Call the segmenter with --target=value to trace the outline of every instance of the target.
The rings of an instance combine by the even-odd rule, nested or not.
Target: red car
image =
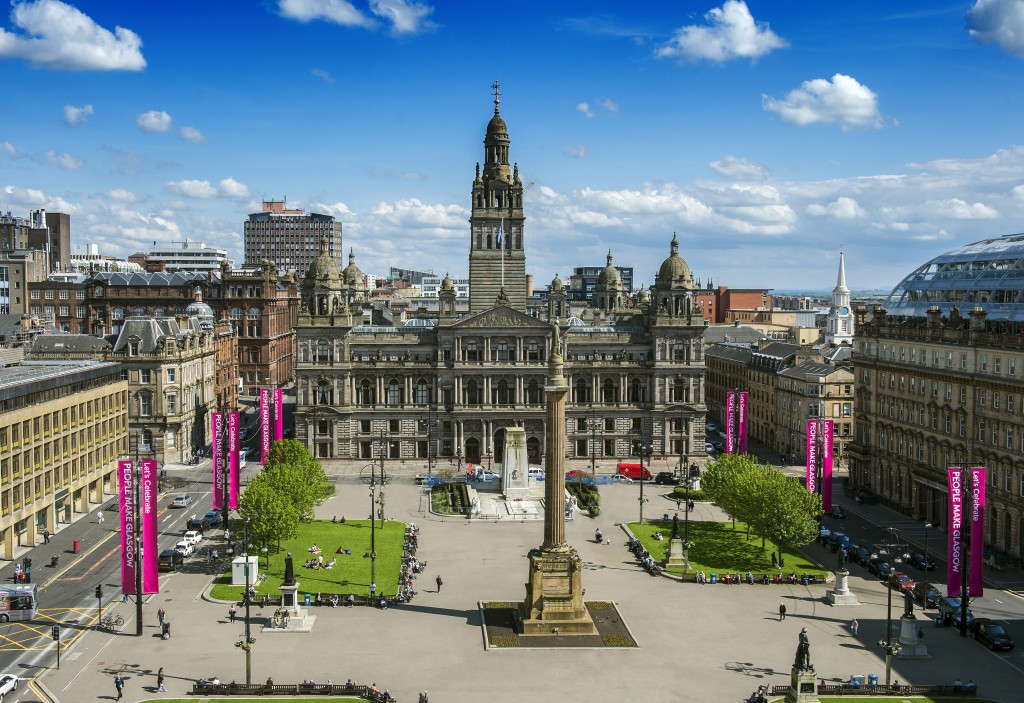
[[[891,574],[889,581],[889,585],[893,588],[902,592],[911,591],[917,583],[903,572],[896,571]]]
[[[568,481],[574,481],[572,480],[581,481],[590,478],[590,473],[586,471],[577,469],[578,470],[571,470],[565,474],[565,479]]]

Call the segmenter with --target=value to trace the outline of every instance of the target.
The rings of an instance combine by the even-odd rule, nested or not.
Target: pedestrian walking
[[[229,613],[230,623],[234,623],[236,619],[237,609],[233,604],[229,609]]]
[[[853,636],[857,637],[859,629],[859,622],[855,617],[850,624],[850,628]]]
[[[443,583],[442,579],[440,575],[437,575],[436,579],[435,579],[437,587],[437,593],[440,593]]]
[[[157,674],[157,692],[166,692],[165,683],[164,667],[160,667]]]
[[[165,613],[164,609],[160,608],[157,613],[160,627],[162,628],[164,624],[165,620]]]
[[[48,530],[49,529],[44,529],[42,534],[44,539],[44,544],[49,544],[50,540],[50,534]]]
[[[779,621],[785,620],[786,616],[787,609],[785,603],[780,603],[779,608]]]
[[[681,510],[682,506],[682,502],[681,499],[676,499],[676,509],[677,511]]]
[[[422,691],[419,695],[418,703],[428,703],[428,695],[427,691]]]
[[[104,517],[102,511],[97,511],[97,524],[102,525],[104,521]]]
[[[116,700],[120,700],[123,695],[124,680],[119,674],[115,674],[114,679],[114,683],[117,694]]]

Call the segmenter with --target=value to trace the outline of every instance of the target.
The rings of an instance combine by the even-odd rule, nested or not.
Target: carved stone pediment
[[[453,327],[460,329],[503,328],[520,328],[533,329],[546,334],[550,332],[550,325],[540,320],[508,307],[504,306],[498,306],[460,320]]]

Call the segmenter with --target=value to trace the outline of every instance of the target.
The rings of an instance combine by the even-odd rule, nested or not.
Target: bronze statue
[[[809,657],[809,641],[806,627],[804,627],[799,634],[799,641],[794,666],[795,669],[802,670],[813,669]]]
[[[910,590],[904,591],[904,617],[909,618],[914,618],[914,598],[913,594]]]
[[[846,566],[847,558],[847,549],[840,547],[837,552],[837,562],[838,566],[837,571],[844,571]]]
[[[678,514],[674,514],[672,523],[673,524],[671,539],[677,539],[680,537],[679,530],[679,518]]]
[[[296,583],[294,575],[294,570],[292,553],[288,551],[285,561],[285,571],[283,585],[293,585]]]

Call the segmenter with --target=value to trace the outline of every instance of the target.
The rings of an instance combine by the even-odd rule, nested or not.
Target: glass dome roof
[[[1014,234],[969,244],[937,256],[911,273],[892,291],[882,305],[888,313],[895,315],[924,316],[930,307],[935,306],[946,316],[955,307],[964,315],[977,306],[986,311],[989,320],[1024,320],[1024,234]]]

